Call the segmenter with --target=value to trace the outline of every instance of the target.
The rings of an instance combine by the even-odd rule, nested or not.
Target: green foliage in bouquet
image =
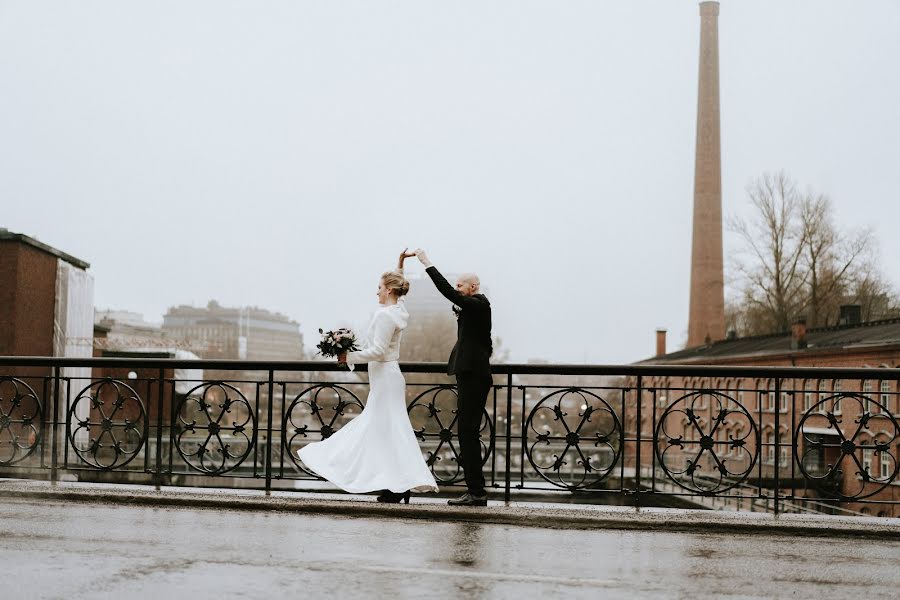
[[[358,351],[356,336],[352,330],[345,328],[340,328],[333,331],[325,331],[318,329],[323,338],[316,346],[323,357],[336,357],[340,354],[346,352]]]

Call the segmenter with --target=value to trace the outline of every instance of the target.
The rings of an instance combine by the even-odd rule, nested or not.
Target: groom
[[[462,497],[447,502],[454,506],[487,506],[487,501],[479,432],[488,394],[492,386],[492,381],[489,360],[492,353],[491,328],[491,307],[487,298],[479,293],[480,281],[474,273],[459,276],[454,289],[433,265],[423,249],[416,249],[415,255],[423,265],[440,293],[453,303],[458,322],[458,338],[448,362],[448,375],[455,375],[457,380],[458,400],[457,420],[460,450],[460,460],[468,490]]]

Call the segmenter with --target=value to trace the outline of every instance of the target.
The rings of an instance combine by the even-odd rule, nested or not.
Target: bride
[[[377,294],[380,306],[373,317],[368,330],[368,344],[360,351],[343,354],[337,360],[351,364],[368,363],[370,390],[364,410],[330,437],[322,441],[309,444],[298,450],[298,456],[309,469],[347,492],[360,493],[381,490],[378,501],[396,503],[404,500],[408,505],[411,491],[438,492],[436,481],[425,462],[406,410],[405,381],[398,364],[401,337],[409,318],[403,296],[409,291],[409,283],[403,276],[403,261],[415,254],[404,251],[400,257],[397,271],[383,273],[380,279]]]

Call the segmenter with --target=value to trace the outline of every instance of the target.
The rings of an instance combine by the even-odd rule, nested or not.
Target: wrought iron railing
[[[675,499],[700,499],[708,508],[767,507],[774,511],[843,512],[900,516],[898,370],[672,366],[497,365],[480,432],[487,484],[508,500],[517,492],[569,492],[584,501],[660,504]],[[191,361],[117,358],[84,359],[0,357],[0,474],[9,477],[73,478],[152,482],[159,486],[175,484],[246,485],[272,491],[318,480],[296,454],[307,443],[329,437],[364,409],[368,383],[364,368],[350,374],[330,362]],[[424,456],[441,487],[462,486],[456,430],[456,389],[439,363],[403,363],[400,368],[407,374],[408,412]],[[204,369],[204,379],[183,380],[184,369]]]

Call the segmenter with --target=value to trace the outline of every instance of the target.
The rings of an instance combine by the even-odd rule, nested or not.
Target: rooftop
[[[873,349],[900,345],[900,317],[857,324],[826,327],[808,330],[806,336],[806,348],[794,348],[791,332],[784,333],[728,339],[681,350],[645,360],[638,364],[681,363],[690,363],[741,357],[756,358],[771,355],[797,354],[801,355],[822,352],[855,349]]]
[[[72,256],[24,234],[12,232],[4,228],[0,228],[0,242],[7,241],[19,242],[25,244],[61,259],[77,267],[85,270],[91,267],[89,263]]]

